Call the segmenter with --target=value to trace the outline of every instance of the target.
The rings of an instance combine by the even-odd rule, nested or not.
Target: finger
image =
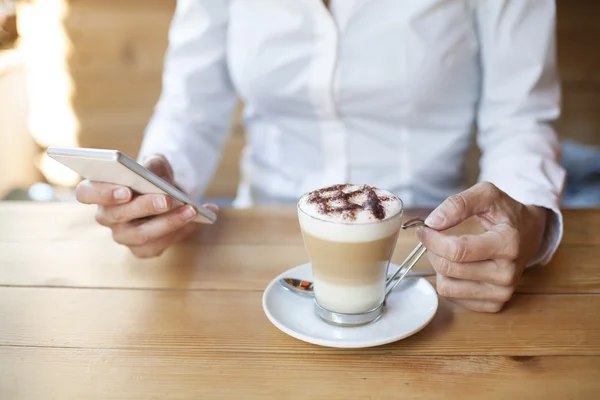
[[[180,241],[194,231],[198,229],[199,225],[197,224],[188,224],[182,228],[152,242],[139,246],[130,246],[130,249],[135,256],[141,258],[151,258],[160,256],[166,249]]]
[[[417,235],[420,240],[428,250],[452,262],[461,263],[479,261],[497,258],[504,259],[515,259],[518,254],[518,240],[515,233],[505,230],[492,230],[476,235],[466,235],[456,236],[450,235],[425,227],[419,227],[417,230]]]
[[[75,192],[77,200],[84,204],[95,204],[105,206],[123,204],[131,200],[132,196],[132,192],[129,188],[117,185],[99,182],[93,182],[86,180],[84,180],[77,185]]]
[[[493,260],[488,260],[465,263],[458,263],[452,262],[428,250],[427,256],[431,264],[437,273],[449,277],[473,281],[486,282],[494,285],[509,286],[515,285],[517,280],[517,270],[514,263],[501,260],[497,261]]]
[[[472,300],[449,299],[448,300],[460,306],[470,310],[476,312],[497,313],[501,311],[505,303],[499,302]]]
[[[474,216],[475,219],[481,226],[485,231],[490,230],[494,227],[494,223],[492,223],[489,219],[484,217],[485,216]]]
[[[513,287],[494,285],[484,282],[479,282],[448,277],[438,274],[436,281],[436,288],[439,295],[448,298],[467,300],[477,300],[497,302],[507,302],[511,298],[514,291]]]
[[[203,205],[203,206],[212,211],[216,213],[220,210],[219,209],[218,205],[211,203],[207,203]]]
[[[481,182],[462,192],[449,197],[426,218],[425,224],[430,227],[437,230],[444,230],[455,226],[466,219],[472,216],[486,213],[503,194],[497,187],[490,183],[486,182]]]
[[[127,203],[121,205],[104,207],[99,207],[96,216],[96,220],[102,225],[109,226],[121,223],[127,223],[137,219],[164,213],[170,210],[172,206],[172,201],[170,197],[163,195],[153,194],[142,195]]]
[[[153,218],[145,222],[138,224],[125,224],[117,225],[113,230],[113,238],[118,243],[130,246],[139,246],[156,240],[178,230],[192,221],[196,217],[197,211],[191,206],[187,205]]]
[[[144,162],[144,166],[149,170],[158,176],[164,179],[169,183],[173,184],[174,178],[172,169],[169,163],[165,157],[161,155],[154,155],[147,158]]]

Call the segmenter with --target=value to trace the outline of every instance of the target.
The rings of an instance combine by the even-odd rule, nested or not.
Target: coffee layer
[[[351,286],[370,285],[384,280],[387,272],[387,266],[397,240],[397,234],[373,241],[363,242],[336,242],[321,239],[303,231],[304,242],[311,260],[314,279],[327,282],[331,285]]]

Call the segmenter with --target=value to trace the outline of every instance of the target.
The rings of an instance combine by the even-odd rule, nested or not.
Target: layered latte
[[[344,184],[328,187],[308,193],[301,198],[298,204],[299,221],[307,251],[311,260],[315,294],[316,299],[320,306],[332,312],[348,314],[357,314],[369,311],[379,306],[384,299],[386,278],[389,261],[393,253],[402,221],[402,201],[390,192],[369,186]]]

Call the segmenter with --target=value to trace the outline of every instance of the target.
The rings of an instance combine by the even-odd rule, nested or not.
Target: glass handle
[[[406,258],[395,273],[386,281],[386,292],[384,298],[384,302],[389,295],[412,269],[427,250],[421,242],[420,242]],[[424,225],[424,220],[420,218],[415,218],[408,221],[402,225],[402,229],[407,229]],[[387,288],[388,285],[395,280],[396,280],[391,287]]]

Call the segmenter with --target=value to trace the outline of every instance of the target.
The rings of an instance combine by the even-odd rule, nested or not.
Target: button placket
[[[322,140],[323,158],[323,173],[321,185],[326,186],[331,184],[346,183],[348,177],[347,146],[346,130],[340,116],[336,102],[338,80],[336,79],[339,59],[339,31],[333,15],[321,3],[315,19],[315,45],[314,58],[312,62],[310,75],[311,81],[310,87],[311,99],[317,117],[319,121],[319,128]]]

